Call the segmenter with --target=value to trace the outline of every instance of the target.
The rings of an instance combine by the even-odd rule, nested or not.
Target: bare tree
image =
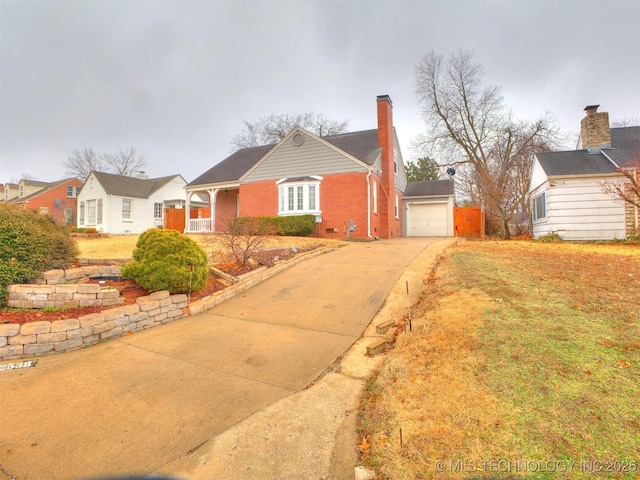
[[[300,126],[320,136],[325,136],[337,134],[345,132],[349,125],[349,120],[344,120],[340,121],[330,119],[322,113],[318,114],[307,112],[296,115],[284,114],[272,114],[261,118],[257,120],[249,121],[244,120],[244,129],[231,142],[235,149],[264,145],[276,143],[286,136],[295,126]]]
[[[556,145],[558,130],[556,122],[548,113],[534,121],[518,120],[510,109],[505,106],[504,101],[497,86],[481,86],[483,71],[481,64],[473,63],[472,52],[460,50],[452,53],[446,59],[432,51],[424,56],[416,67],[416,91],[428,132],[419,141],[420,145],[436,152],[439,158],[446,158],[445,165],[465,166],[462,170],[466,178],[463,182],[477,202],[484,206],[488,218],[499,222],[504,238],[510,237],[509,224],[518,207],[528,202],[527,194],[523,187],[529,181],[531,154],[542,146]]]
[[[70,176],[79,178],[84,182],[92,171],[104,171],[105,167],[105,163],[103,157],[96,153],[90,148],[84,147],[79,149],[73,149],[64,164],[66,170],[65,173]]]
[[[137,155],[137,150],[133,147],[126,147],[128,148],[118,150],[116,153],[105,153],[102,157],[105,163],[111,166],[116,173],[123,176],[131,176],[145,166],[146,164],[144,157]]]
[[[611,128],[627,127],[640,125],[640,120],[637,119],[639,118],[633,117],[625,117],[621,118],[618,118],[611,121]]]
[[[131,176],[138,170],[144,167],[146,162],[142,156],[137,155],[136,149],[132,147],[118,150],[116,153],[107,153],[99,154],[90,148],[85,147],[72,150],[64,165],[67,175],[75,177],[85,181],[92,171],[96,171],[116,174],[126,176]]]
[[[217,240],[225,246],[236,264],[241,267],[245,267],[249,262],[253,255],[262,249],[268,241],[269,237],[274,234],[274,229],[257,217],[230,217],[218,222],[217,234],[213,234]]]
[[[624,178],[620,179],[603,181],[600,185],[603,191],[612,197],[640,208],[640,154],[639,152],[626,168],[618,168],[617,171],[622,174]]]

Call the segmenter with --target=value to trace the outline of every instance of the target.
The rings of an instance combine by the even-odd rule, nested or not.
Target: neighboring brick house
[[[387,238],[402,236],[402,194],[407,183],[403,160],[393,123],[391,99],[386,95],[377,97],[377,129],[321,137],[297,126],[276,144],[241,149],[207,171],[186,186],[188,205],[195,194],[205,193],[209,195],[211,218],[189,219],[184,232],[214,231],[221,228],[229,217],[244,216],[277,216],[311,214],[316,216],[316,236],[326,237]]]
[[[598,105],[585,107],[586,115],[581,122],[581,133],[582,149],[578,150],[534,154],[529,191],[532,199],[533,233],[535,238],[550,233],[556,233],[566,240],[604,240],[627,237],[640,231],[640,213],[637,206],[613,197],[605,192],[602,185],[608,182],[622,182],[626,180],[618,169],[638,170],[640,166],[640,126],[617,128],[610,128],[608,112],[597,112]]]
[[[83,184],[78,178],[70,178],[50,183],[30,180],[22,180],[13,188],[13,184],[5,184],[6,202],[19,205],[26,209],[32,210],[44,215],[49,215],[63,225],[72,226],[76,225],[77,196]],[[11,185],[12,189],[6,189],[7,185]],[[17,191],[17,196],[10,194]]]

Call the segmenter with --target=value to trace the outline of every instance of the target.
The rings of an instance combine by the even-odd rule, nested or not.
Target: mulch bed
[[[55,310],[0,308],[0,323],[22,324],[35,321],[51,321],[75,318],[113,308],[115,306],[91,306],[85,307]],[[291,248],[266,250],[253,255],[255,263],[251,266],[240,267],[233,262],[216,264],[215,267],[232,276],[239,276],[262,266],[270,267],[282,261],[292,258],[297,254],[313,250],[319,246],[313,245],[294,252]],[[118,288],[125,299],[125,304],[134,303],[139,296],[149,295],[146,291],[131,281],[114,282],[106,280],[106,284]],[[220,290],[226,288],[227,284],[220,282],[218,277],[211,271],[208,281],[203,289],[197,292],[191,292],[190,301],[198,300],[211,295]]]

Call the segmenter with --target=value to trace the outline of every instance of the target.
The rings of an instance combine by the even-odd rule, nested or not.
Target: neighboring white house
[[[78,196],[78,210],[77,215],[79,228],[94,228],[99,232],[114,234],[139,234],[150,228],[164,226],[164,208],[184,208],[186,201],[186,181],[180,174],[154,179],[123,176],[93,171],[87,178]]]
[[[455,190],[453,180],[443,180],[408,182],[402,198],[403,212],[403,236],[454,236],[454,220]]]
[[[626,237],[638,230],[638,208],[608,195],[602,188],[603,182],[623,181],[624,177],[617,169],[622,168],[638,168],[637,159],[640,152],[640,127],[610,128],[608,113],[602,112],[598,113],[597,105],[584,108],[587,112],[581,123],[581,137],[583,149],[571,151],[540,153],[534,154],[529,190],[532,201],[533,233],[534,239],[553,232],[567,240],[605,240]]]

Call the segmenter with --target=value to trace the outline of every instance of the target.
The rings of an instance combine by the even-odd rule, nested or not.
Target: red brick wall
[[[73,179],[47,191],[41,193],[29,201],[25,207],[26,209],[33,210],[40,213],[40,207],[47,207],[49,215],[53,217],[57,222],[63,223],[65,209],[71,209],[73,213],[72,222],[69,226],[77,226],[77,197],[67,197],[67,186],[82,187],[82,182],[77,179]],[[58,199],[58,205],[55,204]]]
[[[225,191],[221,191],[217,194],[215,207],[216,223],[219,224],[226,225],[227,219],[239,216],[238,215],[237,207],[238,189],[228,190],[225,195]]]
[[[367,238],[367,190],[366,173],[353,173],[324,175],[320,187],[320,206],[322,213],[322,223],[316,225],[316,235],[321,237],[342,238],[346,236],[346,232],[350,220],[355,222],[357,231],[349,233],[351,237],[360,238]],[[240,216],[276,216],[278,212],[278,187],[273,180],[240,185]],[[379,217],[372,215],[372,224],[371,235],[375,237],[374,228],[379,229]]]

